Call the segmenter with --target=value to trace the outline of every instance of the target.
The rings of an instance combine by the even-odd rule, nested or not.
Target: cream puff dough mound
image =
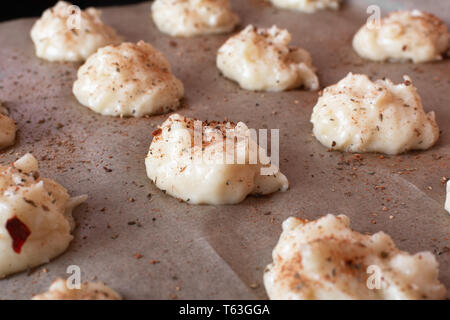
[[[247,90],[262,91],[280,91],[287,90],[303,86],[306,90],[319,90],[319,81],[310,55],[306,50],[299,48],[294,48],[287,46],[291,40],[291,34],[286,30],[273,26],[269,29],[261,29],[250,25],[238,34],[228,39],[221,47],[218,52],[217,59],[217,66],[224,76],[239,83],[241,87]]]
[[[2,106],[1,101],[0,103],[0,149],[5,148],[14,144],[16,133],[16,125],[13,119],[11,119],[8,115],[8,110]]]
[[[147,175],[159,189],[172,196],[192,204],[210,204],[214,205],[235,204],[243,201],[248,194],[263,195],[288,189],[288,179],[276,168],[267,175],[262,169],[270,167],[266,158],[259,157],[252,162],[249,149],[259,153],[259,147],[249,135],[249,130],[245,124],[240,122],[236,125],[229,122],[197,122],[199,141],[194,134],[195,123],[193,119],[187,118],[178,114],[173,114],[153,133],[154,137],[148,154],[145,160]],[[232,134],[243,139],[233,145],[228,145],[226,136],[232,137]],[[231,155],[236,154],[235,158],[227,158]],[[248,138],[248,144],[243,143]]]
[[[412,150],[425,150],[434,145],[439,136],[439,129],[435,119],[434,112],[424,113],[421,100],[409,77],[404,76],[404,82],[396,85],[389,79],[372,82],[367,76],[349,73],[346,77],[336,84],[324,89],[313,110],[311,120],[315,137],[325,146],[337,150],[353,152],[379,152],[387,154],[397,154]]]
[[[447,182],[447,193],[446,197],[445,208],[448,213],[450,213],[450,180],[448,181]]]
[[[172,36],[185,37],[191,37],[201,35],[225,33],[232,31],[239,21],[238,16],[232,11],[229,0],[156,0],[152,5],[152,16],[153,20],[160,31]]]
[[[319,10],[330,9],[335,10],[339,9],[340,4],[341,0],[270,0],[273,5],[280,8],[300,11],[308,13],[312,13]]]
[[[264,284],[270,299],[305,300],[375,299],[388,300],[399,299],[403,300],[418,299],[445,299],[447,289],[439,281],[439,266],[432,252],[420,252],[412,255],[397,248],[390,236],[382,232],[371,235],[366,235],[351,230],[349,218],[343,215],[336,216],[329,214],[315,221],[311,221],[290,217],[282,223],[283,232],[272,254],[274,262],[266,267],[264,275]]]
[[[11,166],[0,166],[0,278],[49,262],[53,258],[64,252],[73,238],[71,232],[75,226],[72,216],[72,210],[87,199],[86,195],[71,198],[66,189],[51,179],[40,178],[38,172],[38,161],[30,154],[26,154]]]
[[[164,113],[178,108],[184,93],[183,83],[172,74],[170,65],[163,54],[147,43],[140,41],[136,44],[132,43],[123,43],[117,46],[108,46],[100,49],[87,60],[78,71],[78,77],[73,86],[73,93],[80,103],[98,113],[111,116],[131,116],[138,117]]]
[[[443,55],[449,47],[449,42],[450,36],[446,24],[432,14],[427,13],[416,10],[411,11],[397,11],[382,19],[379,26],[366,24],[358,31],[353,40],[353,46],[356,52],[362,57],[370,60],[379,61],[405,62],[412,61],[415,63],[420,63],[437,60],[441,60]]]
[[[122,299],[120,295],[112,289],[100,282],[96,283],[92,282],[87,282],[83,283],[79,289],[74,288],[70,289],[67,285],[67,281],[61,278],[54,281],[49,288],[47,292],[34,296],[31,300],[120,300]]]
[[[84,61],[99,48],[103,47],[107,45],[120,43],[121,39],[112,28],[104,24],[100,18],[100,11],[93,8],[89,8],[83,11],[75,9],[73,5],[67,2],[59,1],[55,6],[45,11],[40,19],[38,19],[31,29],[31,37],[35,45],[36,55],[40,58],[50,61]]]

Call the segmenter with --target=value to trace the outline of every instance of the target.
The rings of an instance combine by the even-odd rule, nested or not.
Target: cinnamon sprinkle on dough
[[[161,32],[174,36],[183,37],[190,37],[202,35],[224,33],[232,31],[239,21],[238,16],[232,11],[229,0],[155,0],[152,6],[152,14],[153,20]]]
[[[36,55],[40,58],[51,61],[84,61],[99,48],[112,44],[117,44],[121,42],[121,38],[116,34],[115,30],[103,23],[100,18],[101,11],[91,8],[84,10],[76,10],[72,4],[64,1],[59,1],[55,6],[45,11],[40,19],[38,19],[31,29],[31,37],[35,45]]]
[[[439,280],[439,266],[434,255],[430,252],[420,252],[413,255],[398,249],[390,236],[382,232],[371,235],[365,235],[350,229],[350,219],[344,215],[336,216],[329,214],[319,219],[312,221],[291,217],[283,222],[283,230],[278,243],[272,253],[273,263],[267,266],[264,275],[264,282],[269,299],[312,300],[369,299],[397,299],[404,300],[427,299],[446,299],[446,288]]]
[[[415,63],[420,63],[442,59],[449,46],[450,35],[446,24],[434,15],[417,10],[410,11],[397,11],[390,14],[386,17],[382,19],[379,26],[370,24],[366,24],[358,31],[353,40],[353,47],[360,56],[367,59],[377,61],[382,61],[403,62],[412,61]]]
[[[180,100],[184,94],[183,83],[172,74],[170,64],[162,53],[149,44],[139,40],[138,44],[130,43],[123,43],[117,46],[108,46],[100,49],[87,60],[85,64],[81,66],[78,72],[78,77],[73,86],[73,92],[79,102],[96,112],[104,115],[141,117],[145,115],[151,115],[165,113],[178,108],[180,104]]]
[[[81,284],[79,289],[75,288],[70,289],[67,285],[67,280],[59,278],[52,283],[47,292],[34,296],[31,300],[122,300],[121,296],[116,292],[101,282],[93,283],[95,282],[86,282]]]
[[[309,53],[305,49],[289,47],[288,45],[291,40],[291,34],[286,30],[273,26],[268,29],[262,29],[249,25],[244,30],[228,39],[218,52],[217,59],[217,66],[224,76],[239,83],[241,87],[247,90],[266,91],[282,91],[297,88],[302,86],[309,90],[319,90],[319,81]]]
[[[335,150],[354,152],[380,152],[388,154],[397,154],[412,150],[425,150],[433,146],[439,137],[439,129],[435,119],[434,112],[424,113],[421,100],[409,77],[404,76],[404,82],[396,85],[388,79],[372,82],[367,76],[349,73],[346,77],[336,84],[324,89],[315,106],[311,118],[314,135],[322,144]]]
[[[73,238],[71,234],[75,226],[72,214],[72,210],[87,199],[86,195],[71,198],[66,189],[53,180],[39,177],[37,160],[30,154],[26,154],[11,166],[0,166],[0,278],[43,264],[64,252]]]
[[[263,168],[269,171],[270,165],[265,157],[262,162],[260,148],[252,138],[246,125],[241,122],[235,124],[230,122],[200,121],[188,118],[178,114],[173,114],[162,124],[155,134],[145,161],[148,176],[159,189],[176,198],[192,204],[235,204],[243,201],[248,194],[263,195],[279,191],[285,191],[289,188],[287,178],[276,168],[270,169],[270,173],[265,174]],[[251,151],[260,155],[253,161],[250,155]],[[235,141],[234,145],[229,145],[227,141],[230,137]],[[197,136],[203,141],[196,143],[195,129]],[[202,126],[196,129],[195,121]]]

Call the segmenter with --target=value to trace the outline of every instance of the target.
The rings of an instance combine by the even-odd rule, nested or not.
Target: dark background
[[[26,17],[37,17],[41,15],[44,10],[52,6],[58,2],[58,0],[26,0],[9,0],[5,1],[2,1],[2,7],[0,11],[0,21],[2,21]],[[90,6],[96,7],[116,5],[124,5],[141,2],[145,0],[80,0],[78,1],[74,0],[72,1],[68,0],[68,2],[79,6],[83,9]]]

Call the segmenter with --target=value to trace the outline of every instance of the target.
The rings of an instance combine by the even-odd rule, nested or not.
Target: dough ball
[[[450,180],[448,181],[447,182],[447,186],[446,190],[447,192],[445,205],[445,209],[450,213]]]
[[[405,62],[412,60],[415,64],[429,61],[440,60],[449,47],[450,36],[446,24],[432,14],[427,13],[416,10],[411,11],[400,11],[394,12],[382,19],[379,27],[374,24],[366,24],[358,31],[353,40],[353,46],[356,52],[362,57],[371,60],[378,61]]]
[[[412,150],[424,150],[433,146],[439,137],[439,129],[435,119],[434,112],[424,113],[421,100],[409,77],[404,76],[404,82],[396,85],[389,79],[372,82],[367,76],[349,73],[346,77],[336,84],[324,89],[313,110],[311,120],[315,137],[324,145],[332,149],[353,152],[379,152],[387,154],[397,154]]]
[[[232,31],[239,21],[238,16],[232,11],[229,0],[155,0],[152,5],[152,14],[153,20],[160,31],[172,36],[189,37],[201,35],[225,33]]]
[[[55,6],[45,11],[40,19],[38,19],[31,29],[31,37],[35,45],[36,55],[40,58],[51,61],[81,61],[85,60],[99,48],[112,44],[120,43],[121,39],[112,28],[104,24],[100,18],[100,11],[93,8],[89,8],[83,11],[79,10],[69,2],[59,1]]]
[[[313,13],[319,10],[330,9],[335,10],[339,9],[340,4],[341,0],[270,0],[273,5],[280,8],[285,9],[295,10],[308,13]]]
[[[305,88],[309,90],[317,90],[319,87],[319,81],[309,53],[305,49],[288,47],[291,37],[290,33],[286,30],[273,26],[269,29],[261,29],[250,25],[236,35],[231,37],[221,47],[218,52],[217,59],[217,66],[224,76],[239,83],[241,87],[247,90],[268,91],[283,91],[303,86]]]
[[[78,72],[78,77],[73,86],[73,93],[81,104],[88,107],[94,111],[103,115],[118,116],[131,116],[138,117],[163,113],[177,109],[184,94],[183,84],[172,74],[170,65],[163,54],[147,43],[140,41],[136,44],[132,43],[123,43],[117,46],[108,46],[100,49],[87,60],[85,64],[81,66]]]
[[[159,189],[172,196],[192,204],[235,204],[242,201],[250,194],[263,195],[288,189],[288,182],[285,176],[275,166],[271,166],[267,158],[263,157],[254,158],[259,152],[259,147],[250,135],[249,130],[245,124],[240,121],[237,125],[227,122],[203,122],[184,117],[178,114],[173,114],[153,133],[154,137],[148,154],[145,160],[147,175]],[[234,141],[233,133],[237,140],[233,146],[230,141]]]
[[[107,286],[103,283],[99,282],[98,283],[88,282],[83,283],[79,289],[74,288],[70,290],[67,284],[67,280],[59,278],[52,283],[47,292],[34,296],[31,300],[120,300],[122,299],[120,295],[112,289]]]
[[[71,198],[66,189],[53,180],[39,177],[37,160],[30,154],[26,154],[11,166],[0,166],[0,278],[18,272],[47,263],[53,258],[64,252],[73,238],[71,232],[75,226],[72,216],[72,209],[86,200],[87,196],[82,196]]]
[[[2,106],[1,101],[0,103],[0,149],[5,148],[14,144],[16,133],[16,125],[13,119],[11,119],[8,115],[8,110]]]
[[[367,235],[351,230],[349,218],[343,215],[336,216],[329,214],[317,220],[311,221],[291,217],[283,222],[283,232],[272,254],[273,262],[265,268],[264,283],[270,299],[308,300],[375,299],[387,300],[398,299],[405,300],[414,299],[445,299],[447,289],[439,281],[439,266],[432,252],[420,252],[412,255],[397,248],[390,236],[382,232],[371,235]]]

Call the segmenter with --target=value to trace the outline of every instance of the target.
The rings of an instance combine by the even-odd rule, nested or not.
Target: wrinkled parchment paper
[[[442,133],[439,143],[430,150],[397,156],[363,155],[360,162],[352,154],[329,152],[312,137],[309,120],[318,93],[298,90],[280,93],[258,93],[241,90],[236,84],[221,77],[215,66],[216,51],[229,35],[212,36],[189,39],[174,39],[159,33],[150,18],[150,3],[103,9],[103,18],[129,41],[146,40],[161,50],[171,63],[174,72],[185,84],[186,98],[180,113],[202,119],[244,121],[252,128],[280,128],[280,168],[290,180],[290,191],[266,197],[250,197],[238,206],[196,206],[182,203],[158,190],[146,177],[144,159],[152,138],[151,132],[168,116],[122,119],[101,116],[78,104],[71,91],[79,64],[47,62],[37,59],[28,33],[35,19],[23,19],[0,24],[0,96],[18,124],[18,137],[14,147],[1,151],[0,162],[7,164],[29,151],[40,159],[41,176],[56,179],[74,195],[89,194],[89,199],[74,214],[78,223],[74,240],[66,252],[46,265],[0,280],[0,299],[26,299],[45,290],[57,276],[67,277],[66,269],[70,265],[80,266],[83,280],[102,280],[129,299],[267,299],[262,282],[264,267],[272,260],[271,252],[281,234],[281,222],[290,216],[314,219],[327,213],[346,214],[351,218],[353,229],[372,233],[382,230],[390,234],[401,249],[413,252],[429,250],[435,253],[440,264],[440,280],[450,289],[450,215],[444,210],[445,188],[441,179],[450,175],[450,60],[422,65],[373,63],[360,59],[351,48],[351,38],[367,18],[366,10],[369,4],[379,3],[383,14],[402,8],[419,8],[435,13],[450,25],[450,1],[347,1],[340,12],[326,11],[310,15],[276,9],[263,0],[235,1],[231,3],[241,18],[241,27],[251,23],[265,28],[274,24],[289,29],[293,37],[292,44],[309,50],[318,69],[322,87],[336,83],[350,71],[365,73],[375,78],[388,77],[399,83],[403,74],[409,74],[422,97],[425,111],[435,110]]]

